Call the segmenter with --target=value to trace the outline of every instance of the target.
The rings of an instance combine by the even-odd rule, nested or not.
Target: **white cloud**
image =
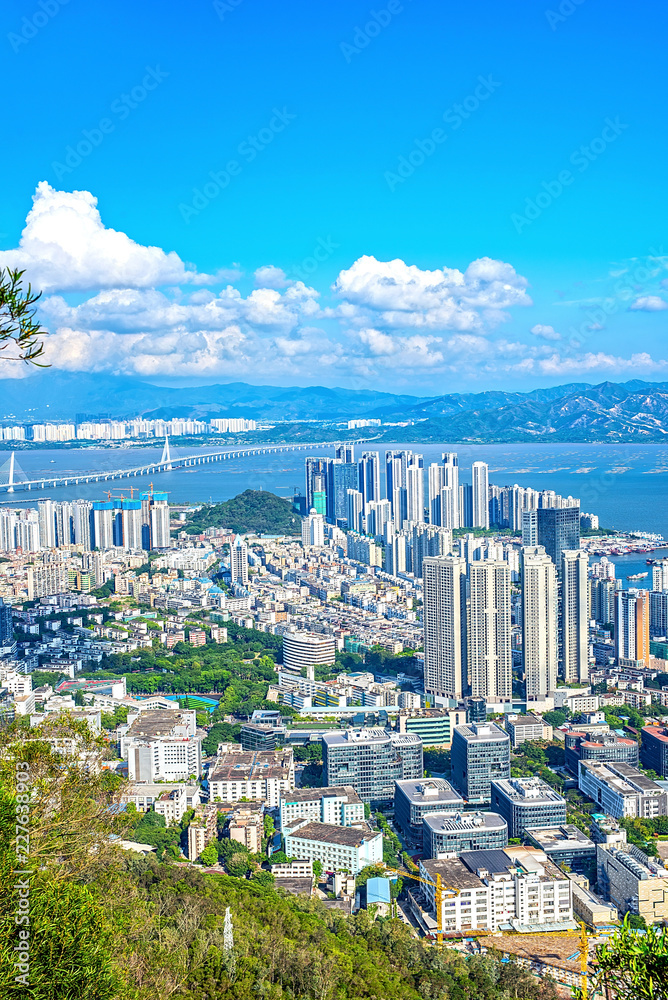
[[[508,264],[487,258],[474,261],[464,272],[454,269],[423,270],[398,259],[383,263],[372,256],[362,256],[348,269],[340,272],[332,289],[343,301],[340,307],[328,313],[363,328],[371,326],[382,329],[421,328],[426,330],[482,332],[507,318],[506,310],[513,306],[531,305],[531,301],[526,291],[527,281]]]
[[[630,309],[636,311],[642,311],[653,312],[662,311],[668,309],[668,302],[659,296],[653,295],[645,295],[638,298],[631,304]]]
[[[531,334],[544,340],[555,341],[561,340],[561,334],[554,330],[554,329],[551,325],[536,324],[530,330]]]
[[[38,184],[18,248],[0,252],[0,265],[25,269],[33,285],[46,291],[87,290],[118,287],[141,288],[184,283],[204,284],[224,277],[226,272],[213,275],[200,274],[187,266],[175,252],[166,252],[159,247],[139,245],[127,235],[104,226],[97,207],[97,199],[88,191],[63,192],[54,189],[44,180]]]
[[[664,371],[668,366],[668,362],[664,360],[655,360],[646,352],[637,353],[628,358],[624,358],[600,352],[595,353],[591,352],[583,355],[576,355],[563,357],[557,354],[538,360],[536,364],[536,370],[545,375],[552,375],[598,373],[607,375],[641,371],[646,372]]]
[[[282,269],[273,265],[267,265],[259,268],[254,272],[255,284],[260,287],[279,289],[285,288],[291,283]]]

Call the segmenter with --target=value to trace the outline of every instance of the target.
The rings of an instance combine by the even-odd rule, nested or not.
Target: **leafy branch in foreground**
[[[0,354],[0,360],[9,361],[21,361],[43,367],[49,367],[37,361],[44,351],[43,338],[49,334],[35,319],[36,311],[35,304],[41,296],[41,292],[35,295],[30,284],[24,290],[22,280],[24,271],[0,268],[0,352],[7,350],[10,346],[18,350],[18,356],[13,356]]]
[[[596,948],[596,990],[607,996],[613,996],[618,1000],[668,1000],[668,932],[663,928],[651,926],[641,933],[630,927],[627,915],[622,926],[609,941]]]

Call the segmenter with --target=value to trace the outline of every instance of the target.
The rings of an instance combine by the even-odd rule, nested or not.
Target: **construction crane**
[[[102,491],[107,494],[108,500],[115,499],[126,499],[126,497],[123,489],[121,488],[115,490],[111,490]],[[137,487],[130,486],[129,489],[131,496],[132,500],[134,492],[139,492]],[[116,493],[120,493],[120,496],[112,496]]]
[[[579,1000],[588,1000],[588,980],[587,975],[588,953],[589,946],[586,928],[585,924],[579,920],[580,927],[579,931],[571,931],[565,932],[567,936],[578,936],[580,940],[580,948],[570,956],[568,960],[575,960],[579,952],[581,970],[580,975],[580,996]]]
[[[423,878],[410,872],[387,868],[385,872],[403,878],[407,877],[434,888],[434,898],[437,921],[437,941],[439,948],[443,942],[442,907],[444,893],[453,893],[455,896],[459,894],[461,890],[448,886],[443,885],[440,873],[437,873],[435,881]]]

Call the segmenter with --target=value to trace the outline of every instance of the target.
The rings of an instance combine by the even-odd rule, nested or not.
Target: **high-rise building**
[[[13,640],[13,627],[11,606],[5,604],[2,598],[0,598],[0,647],[4,647],[10,645]]]
[[[588,600],[588,554],[578,548],[577,550],[562,550],[560,563],[561,569],[561,596],[559,620],[560,632],[560,649],[563,677],[568,682],[585,682],[589,679]]]
[[[652,568],[652,591],[668,591],[668,560],[662,559],[654,564]]]
[[[380,460],[378,452],[363,452],[360,460],[358,464],[359,470],[359,489],[362,494],[364,504],[381,499],[380,488]]]
[[[111,548],[115,545],[114,529],[115,513],[113,500],[97,501],[93,503],[93,539],[94,547],[101,550]]]
[[[458,726],[454,728],[451,755],[451,781],[472,805],[491,802],[491,781],[510,778],[510,737],[494,723],[473,723],[465,726]]]
[[[540,508],[536,510],[537,532],[537,544],[542,545],[554,563],[560,578],[562,570],[562,553],[566,550],[579,550],[580,544],[580,514],[579,505],[560,508]]]
[[[537,509],[522,511],[521,529],[522,531],[522,546],[534,546],[538,545],[538,526]]]
[[[461,484],[459,487],[459,527],[474,527],[473,514],[473,488],[471,484]]]
[[[466,692],[467,683],[466,602],[466,561],[458,556],[427,557],[423,561],[423,613],[424,635],[424,681],[426,693],[460,700]]]
[[[421,460],[421,456],[414,455],[406,470],[407,520],[413,523],[424,521],[424,470]]]
[[[141,500],[127,499],[120,500],[122,537],[121,544],[123,548],[130,550],[141,550],[143,547],[142,540],[143,536],[142,525],[142,505]]]
[[[627,591],[617,591],[615,595],[615,645],[616,655],[620,664],[650,666],[650,596],[647,590],[631,589]]]
[[[38,503],[39,528],[41,544],[42,548],[47,549],[54,548],[56,544],[54,507],[54,502],[50,500],[45,500]]]
[[[362,530],[361,525],[361,520],[364,507],[363,495],[359,490],[353,489],[347,489],[346,517],[347,529],[358,532]]]
[[[556,568],[542,546],[524,546],[522,550],[523,572],[522,605],[522,641],[527,702],[532,701],[543,701],[557,686],[558,653],[557,634],[557,587]]]
[[[331,459],[323,458],[307,457],[306,462],[306,504],[307,510],[314,509],[325,517],[327,513],[326,496],[329,474],[328,470]]]
[[[527,828],[559,826],[566,823],[567,815],[566,800],[538,776],[491,781],[491,810],[504,818],[508,825],[508,836],[512,838],[521,837]]]
[[[442,525],[441,492],[445,485],[445,467],[436,463],[431,463],[428,470],[428,489],[429,523],[436,525]]]
[[[230,550],[230,560],[231,582],[246,586],[248,582],[248,547],[239,534],[236,539]]]
[[[590,583],[590,617],[600,624],[611,624],[614,620],[614,598],[616,587],[614,580],[602,578],[591,578]],[[660,631],[655,634],[666,635],[666,631]],[[651,597],[656,596],[652,593]]]
[[[482,696],[493,702],[502,702],[510,700],[512,692],[511,605],[511,580],[508,562],[492,560],[481,560],[468,564],[469,592],[467,630],[467,659],[470,693],[474,696]]]
[[[312,547],[322,547],[324,544],[324,516],[313,508],[309,512],[308,516],[302,520],[302,544],[305,548]]]
[[[170,514],[168,502],[168,494],[164,492],[152,492],[150,507],[150,549],[161,549],[170,547],[171,540],[170,529]]]
[[[351,464],[355,462],[354,451],[354,445],[350,443],[344,443],[336,446],[335,451],[335,459],[347,464]]]
[[[322,738],[323,754],[323,776],[328,786],[351,785],[364,802],[373,803],[392,802],[396,781],[417,780],[423,776],[423,753],[422,742],[416,735],[410,734],[389,733],[379,727],[326,733]]]
[[[370,501],[367,506],[366,518],[367,522],[367,534],[372,535],[379,539],[384,536],[387,524],[392,524],[392,511],[391,504],[389,500],[384,499],[376,501]]]
[[[327,492],[327,517],[334,524],[345,527],[347,515],[347,489],[357,489],[359,484],[359,474],[357,464],[353,462],[345,462],[339,458],[335,458],[329,464],[329,476]]]
[[[474,462],[472,466],[472,527],[489,528],[489,499],[488,476],[488,465],[483,462]]]

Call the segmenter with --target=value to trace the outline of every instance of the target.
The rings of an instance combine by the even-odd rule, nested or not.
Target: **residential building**
[[[474,696],[485,697],[488,703],[509,701],[512,696],[511,600],[511,580],[509,564],[505,561],[481,560],[468,564],[469,592],[467,630],[467,664],[470,693]]]
[[[284,830],[284,851],[290,857],[321,862],[325,872],[347,871],[356,876],[364,867],[383,862],[382,833],[351,827],[344,827],[301,819],[295,821]]]
[[[527,741],[551,740],[553,735],[553,728],[539,716],[529,714],[522,716],[507,715],[503,726],[510,737],[513,749],[517,748]]]
[[[466,601],[467,580],[465,560],[458,556],[427,557],[423,561],[423,613],[424,635],[424,686],[427,694],[457,699],[461,699],[467,688]]]
[[[323,753],[323,774],[328,786],[351,785],[363,801],[369,803],[391,802],[393,798],[395,781],[421,778],[423,774],[423,752],[421,739],[413,734],[389,733],[378,727],[327,733],[322,737]]]
[[[622,762],[602,762],[591,760],[580,760],[579,765],[578,786],[581,791],[602,807],[603,811],[614,818],[654,818],[658,816],[668,815],[668,793],[660,785],[648,778],[636,768]]]
[[[265,802],[271,809],[279,806],[282,794],[294,790],[294,764],[292,747],[273,751],[242,751],[224,744],[219,749],[217,760],[210,770],[209,777],[210,801],[236,802],[242,799]]]
[[[510,778],[510,738],[501,728],[492,723],[471,723],[465,726],[457,726],[454,731],[451,755],[451,776],[454,785],[471,804],[486,804],[491,801],[491,781]]]
[[[127,731],[120,739],[121,757],[128,759],[128,776],[131,780],[143,782],[169,781],[174,782],[186,780],[192,776],[199,778],[202,774],[201,757],[202,736],[195,732],[195,712],[191,710],[159,710],[141,712],[132,722]]]
[[[309,511],[308,515],[302,520],[302,544],[304,548],[323,547],[325,542],[324,533],[324,520],[323,511],[313,506]],[[322,507],[325,503],[325,494],[323,490],[322,495]],[[316,492],[315,496],[316,502],[319,496]]]
[[[208,845],[217,838],[217,820],[218,812],[215,805],[198,805],[188,827],[188,857],[191,862],[197,859]]]
[[[423,858],[437,858],[449,856],[456,856],[468,851],[485,851],[507,847],[508,842],[508,827],[504,818],[494,812],[460,812],[455,814],[447,813],[431,813],[423,816],[423,829],[422,854]]]
[[[315,680],[315,667],[322,666],[333,666],[335,662],[336,643],[334,637],[301,631],[284,631],[283,638],[283,668],[301,674],[302,670],[306,670],[306,675],[310,680]]]
[[[522,551],[523,575],[522,600],[522,645],[527,704],[533,701],[543,702],[557,686],[558,652],[557,629],[557,580],[556,567],[542,546],[523,546]]]
[[[561,575],[560,579],[561,591],[560,616],[560,646],[562,674],[567,683],[574,682],[587,682],[589,675],[589,643],[588,576],[588,554],[579,549],[561,551]],[[564,508],[558,513],[567,513],[578,508]]]
[[[241,536],[237,536],[235,542],[231,548],[230,555],[230,562],[231,582],[246,587],[248,583],[248,548]]]
[[[621,914],[631,913],[643,917],[648,925],[668,922],[668,870],[659,859],[651,859],[632,844],[623,848],[598,845],[597,850],[598,877],[597,881],[598,891],[615,905]]]
[[[472,527],[489,528],[489,498],[488,465],[483,462],[479,461],[472,464]]]
[[[643,766],[654,771],[662,778],[668,778],[668,727],[646,726],[641,729],[641,754]]]
[[[251,853],[257,854],[262,852],[262,842],[264,834],[264,808],[262,803],[251,802],[239,804],[230,815],[226,831],[229,839],[239,843]]]
[[[621,665],[650,667],[650,596],[647,590],[630,589],[626,591],[616,591],[615,596],[615,650],[618,661]]]
[[[492,780],[491,785],[491,809],[503,817],[508,825],[508,835],[512,838],[520,837],[528,827],[558,826],[565,823],[567,814],[566,800],[543,780],[535,777],[513,778],[505,780]]]
[[[282,794],[280,804],[280,825],[282,829],[299,819],[346,827],[357,825],[364,822],[365,818],[364,804],[352,786],[340,786],[321,788],[299,788]]]
[[[462,798],[444,778],[424,778],[419,780],[399,781],[395,782],[394,801],[394,820],[411,847],[422,847],[423,833],[423,817],[433,813],[455,815],[463,810],[464,802]]]
[[[639,759],[639,750],[637,742],[631,738],[621,737],[610,731],[598,732],[584,732],[577,730],[570,730],[564,734],[565,744],[565,767],[577,778],[579,760],[593,760],[613,762],[622,761],[634,767],[638,767]]]

